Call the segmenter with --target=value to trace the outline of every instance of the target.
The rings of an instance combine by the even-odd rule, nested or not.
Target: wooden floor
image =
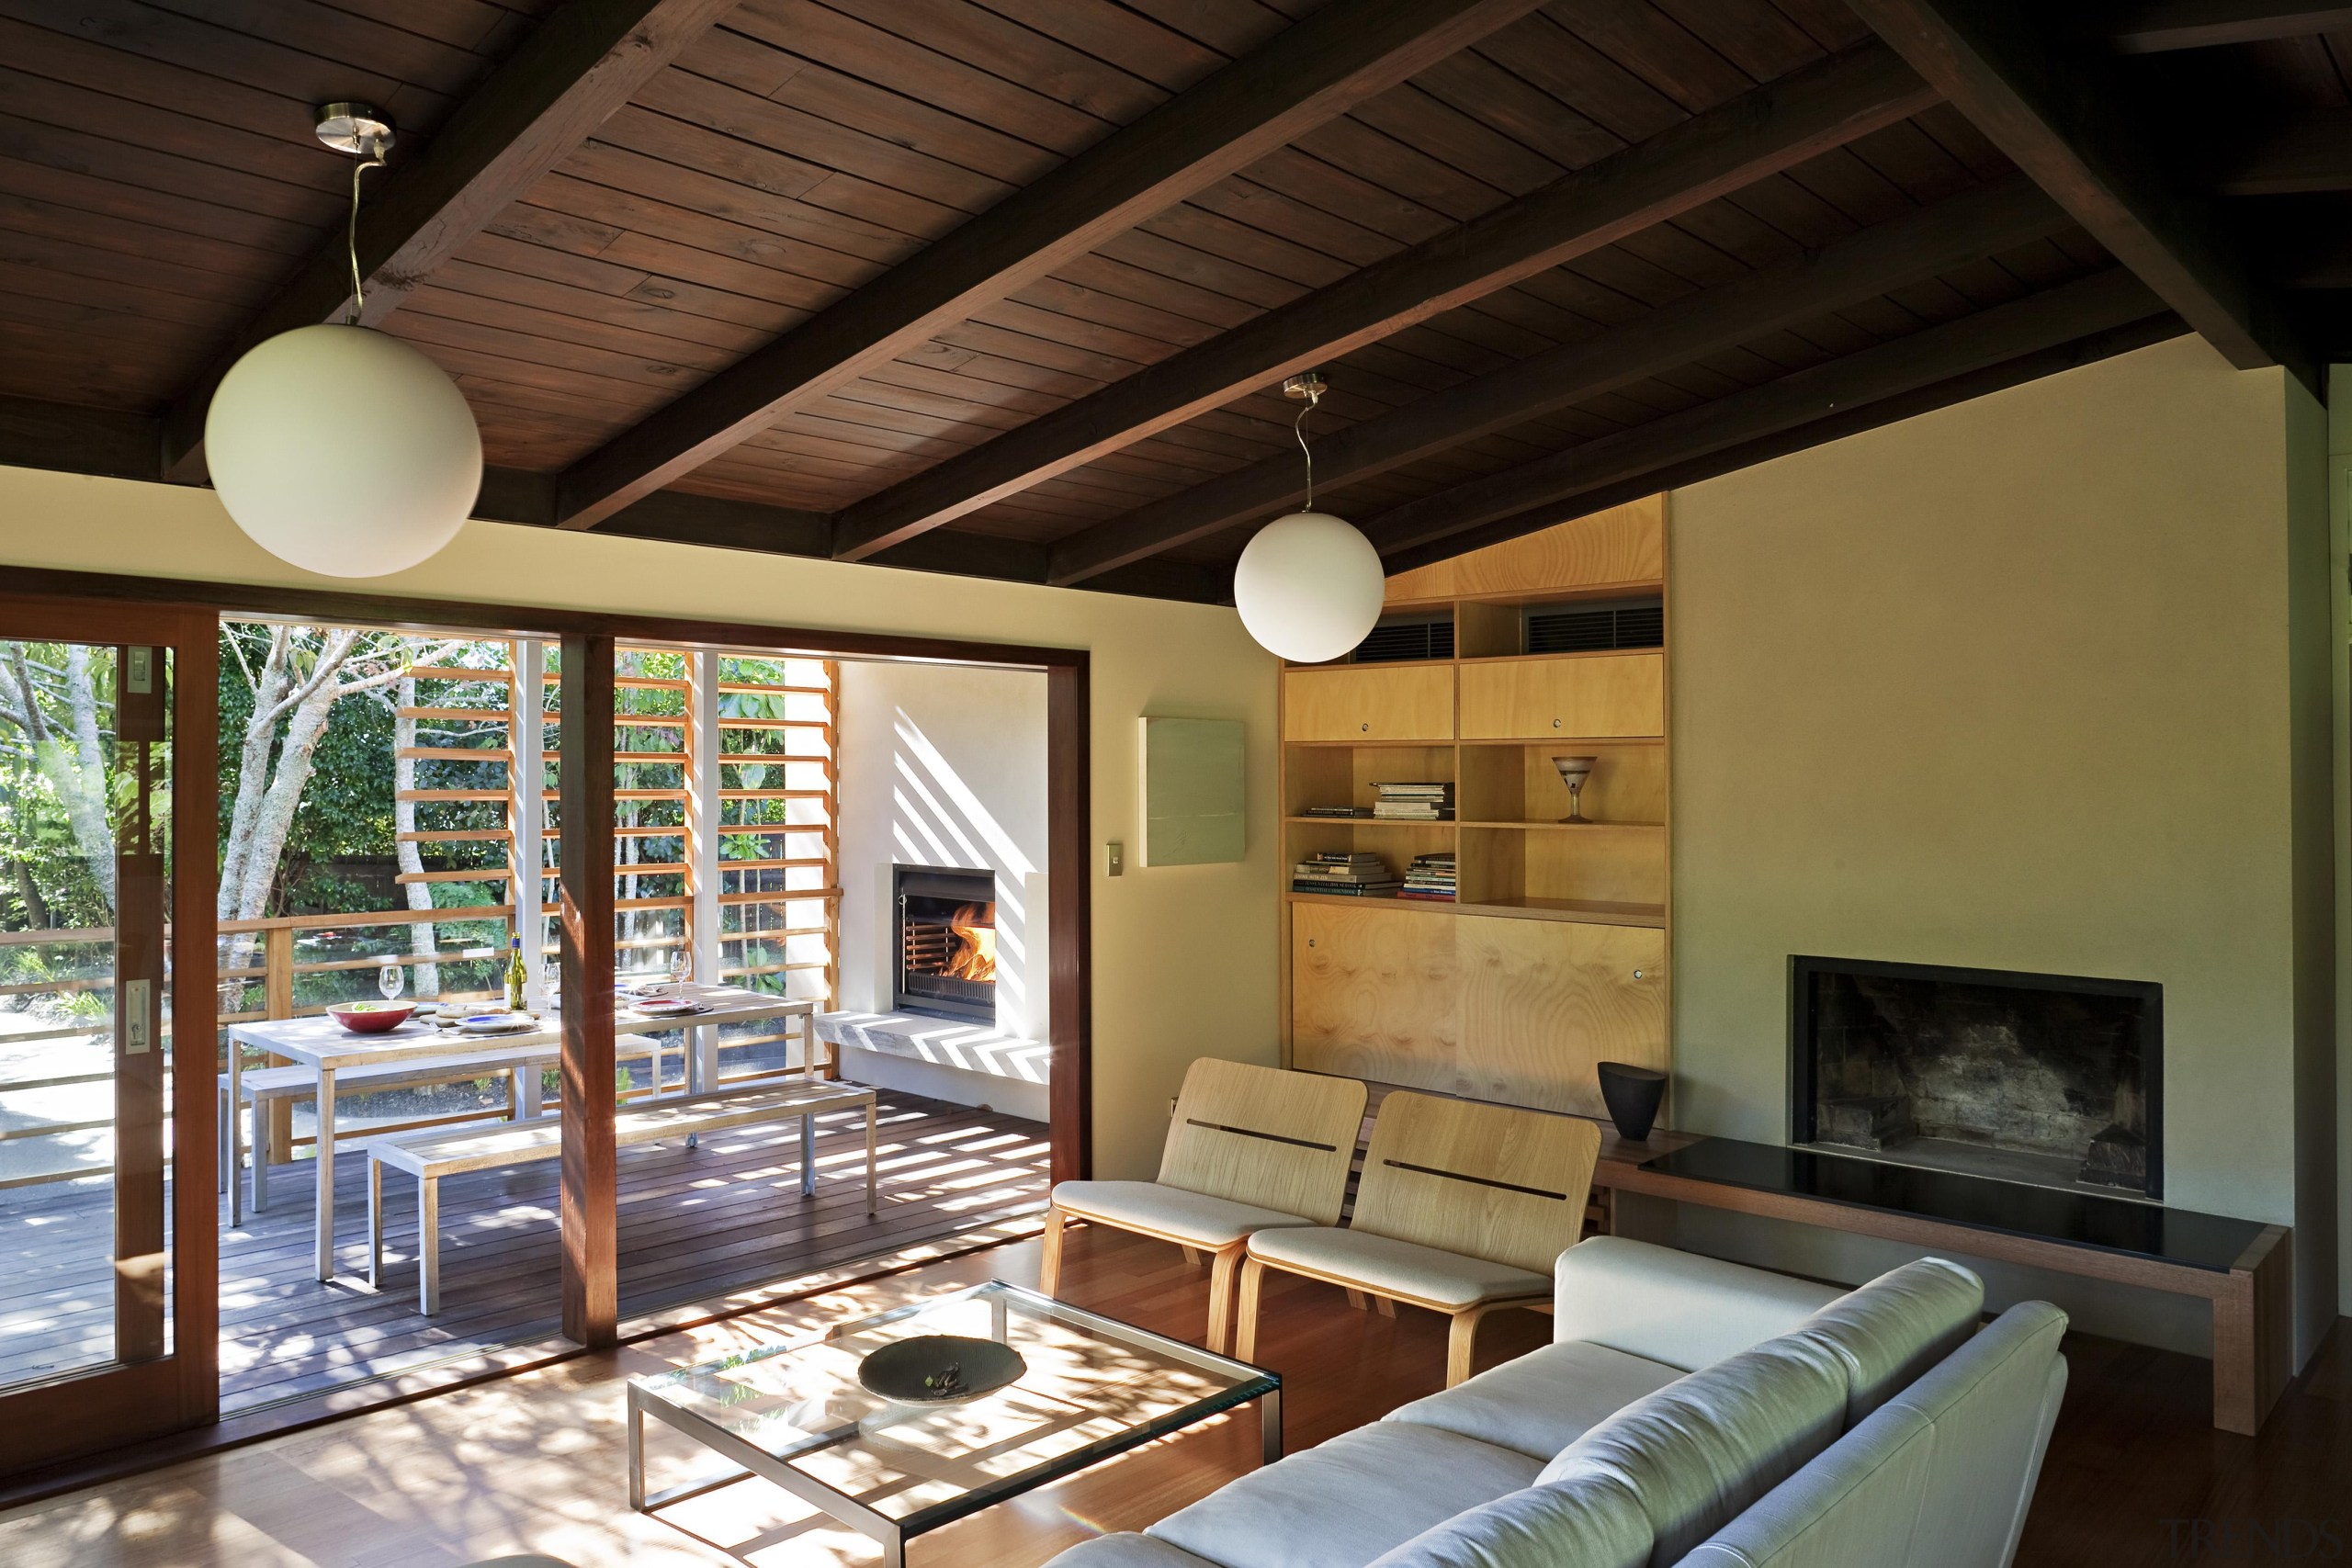
[[[862,1112],[820,1117],[818,1197],[800,1197],[797,1122],[705,1136],[695,1151],[661,1144],[623,1150],[619,1165],[622,1311],[630,1315],[902,1247],[1041,1205],[1046,1190],[1047,1131],[1036,1122],[888,1092],[879,1106],[880,1217],[864,1213]],[[312,1277],[311,1165],[273,1168],[270,1209],[222,1235],[220,1315],[224,1415],[553,1335],[559,1315],[555,1162],[444,1179],[443,1310],[430,1320],[416,1312],[414,1182],[387,1179],[388,1278],[382,1294],[366,1291],[365,1159],[337,1160],[338,1281],[322,1285]],[[107,1352],[110,1210],[106,1190],[53,1186],[0,1195],[0,1384]]]
[[[447,1568],[506,1551],[544,1551],[585,1568],[820,1567],[873,1562],[871,1545],[763,1483],[744,1482],[646,1517],[625,1507],[622,1378],[786,1336],[990,1276],[1034,1280],[1035,1245],[1027,1242],[341,1422],[0,1515],[0,1560],[14,1568]],[[2080,1337],[2068,1341],[2073,1380],[2018,1563],[2023,1568],[2331,1561],[2342,1551],[2264,1551],[2287,1520],[2352,1540],[2352,1375],[2340,1330],[2256,1441],[2211,1430],[2204,1361]],[[916,1568],[1029,1568],[1099,1529],[1140,1528],[1256,1465],[1257,1416],[1247,1409],[920,1539],[910,1554]],[[1325,1439],[1439,1386],[1443,1353],[1442,1321],[1406,1308],[1393,1320],[1349,1309],[1336,1289],[1270,1275],[1261,1354],[1284,1374],[1287,1440],[1293,1450]],[[1064,1293],[1079,1303],[1171,1333],[1199,1333],[1204,1276],[1161,1245],[1079,1227],[1068,1241]],[[1544,1343],[1549,1321],[1516,1313],[1493,1321],[1481,1367]],[[667,1485],[700,1469],[691,1450],[656,1437],[650,1482]]]

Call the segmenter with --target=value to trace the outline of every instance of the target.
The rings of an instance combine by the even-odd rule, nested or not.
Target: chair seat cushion
[[[1422,1426],[1381,1422],[1360,1427],[1244,1476],[1148,1529],[1148,1536],[1227,1568],[1362,1568],[1385,1552],[1455,1515],[1531,1484],[1541,1463],[1521,1454]]]
[[[1307,1227],[1313,1223],[1299,1216],[1151,1182],[1121,1180],[1069,1180],[1055,1185],[1051,1201],[1069,1213],[1113,1224],[1175,1237],[1211,1249],[1229,1247],[1257,1231],[1276,1227]]]
[[[1351,1280],[1374,1292],[1451,1310],[1495,1300],[1548,1296],[1552,1282],[1545,1277],[1518,1268],[1360,1231],[1317,1227],[1311,1230],[1284,1230],[1251,1237],[1250,1255],[1277,1265],[1295,1264],[1317,1274]]]
[[[1506,1362],[1448,1390],[1402,1405],[1383,1419],[1432,1427],[1515,1450],[1546,1461],[1617,1410],[1685,1375],[1679,1369],[1601,1347],[1573,1341],[1549,1346]]]

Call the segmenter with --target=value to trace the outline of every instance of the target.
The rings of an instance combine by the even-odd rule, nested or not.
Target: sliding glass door
[[[0,597],[0,1473],[209,1419],[215,1307],[209,1264],[213,1233],[211,927],[214,620],[183,610],[21,603]]]

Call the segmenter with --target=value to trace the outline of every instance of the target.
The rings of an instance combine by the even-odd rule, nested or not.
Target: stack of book
[[[1366,852],[1318,852],[1295,864],[1292,888],[1294,892],[1359,897],[1389,897],[1396,895],[1402,886],[1377,854]]]
[[[1423,783],[1376,783],[1378,796],[1372,814],[1378,819],[1442,821],[1454,818],[1453,784],[1427,782]]]
[[[1404,898],[1454,902],[1457,895],[1456,855],[1452,852],[1418,854],[1408,870],[1398,896]]]

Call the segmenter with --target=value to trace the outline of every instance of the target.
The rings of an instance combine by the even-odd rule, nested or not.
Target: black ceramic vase
[[[1603,1061],[1598,1065],[1597,1073],[1602,1097],[1619,1134],[1629,1142],[1644,1142],[1652,1129],[1668,1081],[1665,1072],[1623,1063]]]

